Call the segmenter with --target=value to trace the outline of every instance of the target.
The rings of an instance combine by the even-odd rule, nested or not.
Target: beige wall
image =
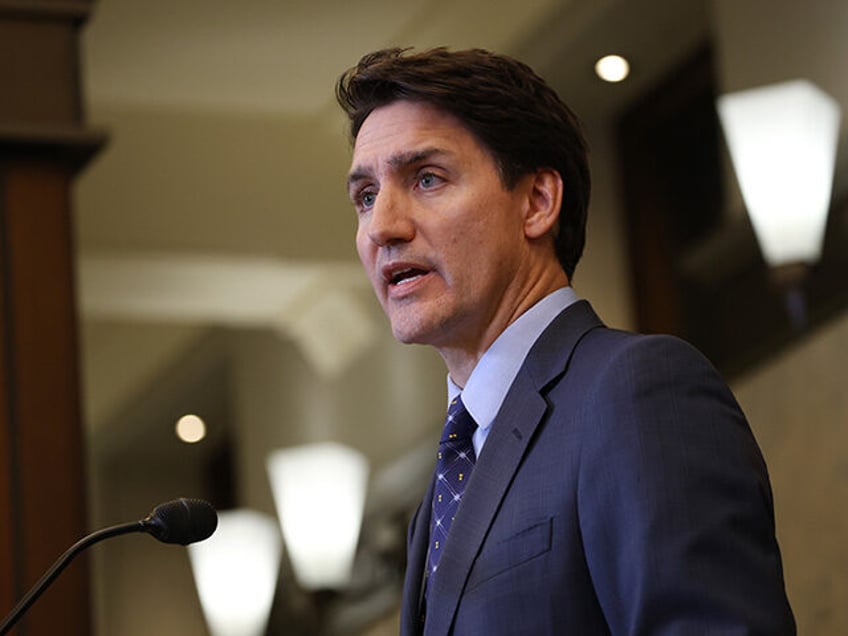
[[[848,392],[845,385],[848,372],[848,314],[807,337],[793,348],[734,384],[733,388],[748,417],[767,460],[774,492],[778,534],[783,554],[787,589],[798,623],[799,633],[820,636],[836,636],[848,633],[848,476]]]

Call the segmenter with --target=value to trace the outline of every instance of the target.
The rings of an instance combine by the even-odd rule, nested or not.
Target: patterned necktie
[[[437,456],[436,479],[432,504],[428,576],[432,576],[436,571],[444,543],[461,500],[467,482],[476,459],[472,441],[472,437],[477,425],[458,396],[450,405]]]

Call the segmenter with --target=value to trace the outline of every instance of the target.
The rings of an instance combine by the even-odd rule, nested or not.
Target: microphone
[[[161,504],[155,508],[146,518],[139,522],[142,526],[141,531],[149,533],[160,541],[165,543],[185,545],[203,540],[212,535],[216,528],[218,520],[216,511],[208,502],[198,499],[188,499],[183,498]]]
[[[24,597],[0,625],[0,636],[4,636],[44,591],[58,576],[75,556],[90,546],[110,537],[137,532],[144,532],[165,543],[185,545],[204,540],[214,533],[218,522],[217,514],[213,506],[204,500],[180,498],[157,506],[142,520],[104,528],[88,535],[76,543],[59,558]]]

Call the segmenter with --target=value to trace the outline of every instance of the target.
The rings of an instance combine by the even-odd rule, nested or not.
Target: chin
[[[398,328],[392,327],[393,335],[396,340],[403,344],[427,344],[427,340],[414,330],[410,330],[406,328]]]
[[[418,320],[398,319],[393,319],[391,322],[392,332],[395,339],[404,344],[429,344],[432,339],[432,329],[429,329]]]
[[[387,313],[395,339],[405,344],[435,345],[445,339],[448,333],[454,330],[454,320],[444,304],[439,305],[419,303],[413,305],[391,307],[392,311]]]

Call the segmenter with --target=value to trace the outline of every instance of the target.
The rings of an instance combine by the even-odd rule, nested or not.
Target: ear
[[[524,232],[528,238],[537,239],[549,233],[553,233],[557,227],[563,193],[563,182],[559,172],[553,169],[544,168],[538,170],[531,176],[532,180],[528,194],[528,204],[527,214],[524,221]]]

